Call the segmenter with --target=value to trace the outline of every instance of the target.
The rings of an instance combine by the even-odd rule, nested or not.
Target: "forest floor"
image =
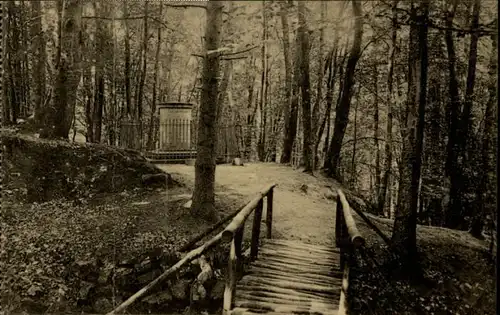
[[[418,284],[401,281],[388,280],[388,273],[384,267],[389,255],[388,247],[376,233],[357,215],[353,213],[361,234],[365,236],[368,256],[364,258],[358,255],[358,261],[352,272],[351,290],[354,294],[350,301],[353,314],[495,314],[495,278],[494,265],[488,258],[488,243],[474,238],[466,232],[436,227],[417,226],[417,239],[424,280]],[[217,190],[246,196],[253,196],[266,185],[273,182],[278,184],[275,190],[273,218],[273,229],[274,237],[297,240],[315,244],[334,244],[334,227],[335,205],[332,189],[339,187],[338,183],[321,175],[311,176],[291,167],[272,163],[250,163],[243,166],[218,165],[216,171]],[[187,180],[194,181],[194,167],[185,165],[166,165],[160,167]],[[367,214],[371,221],[386,235],[390,237],[394,221]]]
[[[104,313],[119,302],[119,297],[101,305],[78,306],[75,300],[82,292],[82,281],[76,278],[73,267],[90,256],[97,257],[104,265],[122,262],[152,250],[171,252],[211,224],[193,217],[183,205],[191,196],[194,179],[194,167],[183,165],[158,165],[182,185],[170,189],[132,190],[73,201],[55,200],[43,203],[27,203],[11,201],[7,192],[3,194],[2,207],[0,259],[0,277],[1,314],[20,313],[24,310],[30,313],[67,313],[71,312]],[[471,237],[465,232],[432,227],[418,226],[418,242],[427,283],[414,286],[403,282],[388,284],[386,279],[378,275],[370,261],[361,260],[353,270],[352,291],[356,293],[351,300],[353,314],[467,314],[472,313],[495,314],[495,277],[493,264],[486,259],[487,244]],[[244,166],[218,165],[216,172],[216,205],[222,217],[242,206],[267,184],[277,183],[274,200],[273,227],[274,237],[299,240],[307,243],[330,244],[334,243],[334,225],[335,205],[332,190],[339,184],[321,176],[311,176],[287,166],[270,163],[251,163]],[[385,261],[386,244],[355,214],[360,231],[367,238],[367,247],[379,263]],[[386,235],[390,235],[392,224],[390,220],[369,216]]]

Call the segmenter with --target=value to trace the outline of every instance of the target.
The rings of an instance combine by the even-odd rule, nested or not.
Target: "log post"
[[[267,195],[267,201],[266,218],[266,222],[267,238],[270,239],[272,238],[272,226],[273,206],[273,201],[274,187],[269,190],[269,191]]]
[[[233,239],[233,242],[235,246],[235,250],[236,258],[239,259],[242,257],[242,244],[244,229],[244,225],[242,225],[238,230],[237,228],[235,235]]]
[[[253,225],[252,231],[251,246],[251,250],[250,254],[251,260],[257,259],[259,246],[260,230],[261,222],[262,218],[263,204],[263,199],[261,199],[258,204],[255,210]]]
[[[232,306],[234,297],[234,289],[236,285],[236,272],[237,260],[238,260],[236,252],[237,252],[236,247],[236,235],[231,244],[230,253],[229,257],[228,268],[226,278],[226,282],[223,301],[223,315],[229,315],[231,311]]]
[[[346,258],[345,260],[346,250],[346,241],[348,238],[347,231],[347,227],[346,227],[344,214],[340,197],[338,193],[336,204],[336,222],[335,226],[336,230],[335,232],[336,236],[336,245],[340,250],[340,267],[341,271],[344,271],[345,264]]]
[[[224,294],[223,309],[223,314],[229,314],[233,303],[238,271],[242,256],[242,244],[244,229],[244,225],[243,225],[235,231],[234,237],[231,243],[227,274],[226,277],[226,282]]]
[[[346,235],[347,229],[345,224],[345,220],[342,208],[342,204],[340,200],[340,195],[337,195],[336,206],[335,228],[336,241],[336,245],[337,247],[342,249],[345,244]]]

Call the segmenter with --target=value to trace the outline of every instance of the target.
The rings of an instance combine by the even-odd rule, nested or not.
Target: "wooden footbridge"
[[[166,271],[159,277],[124,302],[110,314],[117,314],[146,293],[154,286],[173,274],[189,262],[200,256],[210,248],[220,243],[231,243],[230,248],[223,305],[223,315],[284,314],[296,314],[337,315],[346,314],[349,282],[349,264],[352,249],[364,246],[364,240],[356,228],[348,202],[341,190],[337,191],[336,211],[332,211],[332,216],[335,215],[335,239],[329,247],[288,240],[272,238],[273,193],[276,185],[272,184],[263,190],[243,208],[225,221],[231,221],[224,230],[199,247],[186,254],[183,259]],[[252,213],[253,215],[251,246],[243,253],[242,246],[245,224]],[[261,223],[264,219],[266,227],[266,237],[260,237]],[[265,218],[263,218],[264,202],[266,203]]]

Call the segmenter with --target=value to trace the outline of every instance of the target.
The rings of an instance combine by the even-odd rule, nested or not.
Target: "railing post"
[[[239,259],[242,257],[242,243],[244,231],[244,225],[242,225],[236,232],[234,236],[233,242],[235,243],[235,250],[236,258]]]
[[[263,199],[261,199],[258,203],[255,209],[252,231],[251,246],[250,257],[252,260],[256,258],[257,258],[258,254],[259,244],[260,232],[260,228],[262,219],[263,203]]]
[[[339,194],[338,193],[336,203],[336,222],[335,226],[336,230],[335,232],[336,236],[336,245],[340,250],[340,268],[342,272],[344,269],[346,257],[345,258],[346,252],[346,241],[348,240],[347,229],[343,212],[342,205]]]
[[[267,195],[267,200],[266,219],[266,227],[267,233],[266,237],[269,239],[272,238],[272,227],[273,207],[273,201],[274,187],[269,190],[269,191]]]
[[[340,200],[340,196],[338,194],[336,201],[336,212],[335,225],[336,245],[338,248],[342,248],[344,246],[346,235],[344,234],[348,231],[346,231],[345,220],[342,208],[342,204]]]
[[[224,295],[223,306],[223,314],[229,314],[232,307],[234,296],[235,287],[236,287],[238,268],[239,270],[240,259],[242,256],[242,242],[244,229],[244,225],[236,231],[231,244],[228,265]]]

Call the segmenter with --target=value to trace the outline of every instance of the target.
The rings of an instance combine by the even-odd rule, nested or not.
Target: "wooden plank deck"
[[[295,241],[272,239],[262,240],[263,244],[259,247],[259,257],[251,263],[248,271],[236,285],[236,290],[231,314],[235,315],[242,314],[248,315],[255,314],[300,314],[333,315],[342,314],[339,311],[341,302],[343,278],[345,273],[340,270],[340,251],[333,246],[310,245]]]

